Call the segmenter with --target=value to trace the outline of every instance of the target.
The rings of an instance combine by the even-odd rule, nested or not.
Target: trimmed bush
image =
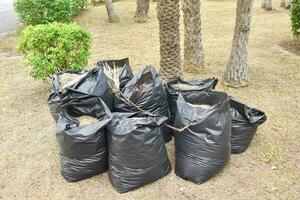
[[[54,73],[70,69],[82,69],[87,63],[88,58],[90,54],[91,38],[90,34],[76,24],[64,24],[55,22],[51,24],[45,25],[29,26],[21,32],[17,49],[20,52],[25,54],[26,58],[26,63],[32,66],[31,75],[36,79],[46,79],[47,77],[51,78]]]
[[[299,36],[300,34],[300,0],[294,0],[292,1],[291,12],[292,29],[294,35],[297,36]]]
[[[86,4],[87,4],[87,0],[72,0],[73,3],[72,8],[72,14],[75,15],[82,9],[83,9]]]
[[[83,8],[87,1],[88,0],[15,0],[15,9],[20,19],[23,23],[28,25],[45,24],[55,22],[69,22],[72,20],[72,16],[76,15],[79,11],[79,10]]]

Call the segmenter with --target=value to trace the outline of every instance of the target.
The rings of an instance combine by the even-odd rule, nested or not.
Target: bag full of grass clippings
[[[231,106],[230,110],[232,118],[232,122],[231,145],[231,152],[236,154],[245,152],[246,150],[249,146],[252,140],[259,125],[263,124],[267,119],[265,113],[255,108],[251,108],[242,103],[238,102],[232,98],[230,100],[230,106]]]
[[[180,93],[177,102],[177,112],[175,122],[175,126],[178,128],[189,126],[181,132],[175,132],[174,136],[175,138],[175,173],[180,177],[198,183],[202,183],[211,178],[221,170],[229,160],[231,151],[230,146],[231,124],[231,120],[229,98],[226,93],[213,91],[203,92],[199,91],[196,93],[191,93],[184,96],[184,98]]]
[[[108,83],[105,75],[102,69],[98,68],[95,68],[89,71],[85,70],[72,70],[58,73],[53,76],[52,85],[52,90],[50,95],[48,99],[48,103],[50,110],[51,114],[56,122],[59,116],[58,116],[60,112],[67,112],[73,116],[77,116],[84,112],[85,113],[93,113],[94,116],[99,117],[105,113],[103,107],[98,103],[100,98],[105,102],[109,109],[113,109],[113,105],[114,97],[113,92]]]
[[[177,103],[176,103],[178,96],[180,93],[184,96],[188,95],[192,93],[196,93],[200,91],[207,91],[215,89],[215,87],[218,83],[218,79],[214,78],[201,79],[197,80],[182,80],[182,79],[178,77],[169,81],[165,84],[165,88],[167,96],[170,111],[170,115],[171,123],[173,124],[175,120],[176,108]]]
[[[107,157],[106,125],[111,121],[112,115],[103,101],[101,101],[102,106],[106,114],[100,118],[96,118],[93,116],[86,115],[83,113],[78,117],[74,117],[67,113],[61,111],[56,125],[57,129],[56,136],[60,152],[61,175],[69,182],[76,182],[88,178],[106,171],[108,166]]]
[[[122,90],[128,81],[130,81],[133,77],[132,69],[131,68],[129,64],[129,59],[127,58],[123,58],[125,59],[113,60],[105,60],[97,62],[97,67],[104,68],[104,67],[108,67],[115,71],[117,72],[115,72],[118,77],[120,83],[119,85],[119,89]]]
[[[142,70],[129,81],[125,86],[121,92],[122,92],[124,96],[117,93],[115,95],[115,102],[114,106],[116,111],[121,112],[134,112],[139,111],[136,106],[144,111],[146,111],[159,116],[164,116],[169,118],[169,111],[166,94],[163,87],[161,80],[155,68],[151,66],[148,66]],[[166,127],[162,127],[162,133],[166,142],[171,140],[172,138],[170,129]],[[131,103],[131,102],[135,104],[135,107]]]
[[[167,153],[164,141],[161,132],[161,128],[163,124],[167,119],[165,116],[155,116],[148,113],[114,113],[113,118],[107,127],[108,131],[107,135],[108,139],[109,163],[108,175],[110,181],[117,191],[121,193],[128,192],[157,180],[168,174],[171,170],[171,165]]]

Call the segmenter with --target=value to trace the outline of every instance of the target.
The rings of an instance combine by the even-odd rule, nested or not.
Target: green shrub
[[[28,25],[44,24],[53,22],[57,21],[58,22],[69,22],[71,21],[72,13],[72,0],[16,0],[15,3],[15,9],[18,14],[19,17],[22,22]]]
[[[83,9],[86,4],[87,4],[87,0],[72,0],[73,4],[72,5],[72,14],[75,15],[82,9]]]
[[[79,10],[83,8],[87,1],[88,0],[15,0],[15,9],[19,16],[20,20],[24,23],[28,25],[45,24],[55,22],[69,22],[72,20],[72,16],[76,15],[79,11]]]
[[[91,38],[90,34],[76,24],[64,24],[55,22],[55,23],[44,25],[29,26],[21,32],[17,49],[20,52],[25,54],[26,58],[26,63],[32,66],[31,75],[36,79],[46,79],[47,77],[51,78],[54,73],[69,69],[80,69],[86,66],[88,58],[90,54]]]
[[[300,34],[300,0],[294,0],[292,1],[291,12],[292,29],[294,35],[297,36],[299,36]]]

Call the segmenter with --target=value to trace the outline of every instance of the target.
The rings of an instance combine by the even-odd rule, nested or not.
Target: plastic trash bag
[[[207,91],[215,89],[215,87],[218,83],[218,79],[216,78],[211,78],[195,80],[183,80],[179,77],[176,78],[171,80],[166,83],[165,86],[170,112],[170,117],[172,125],[173,124],[175,120],[175,118],[177,105],[176,101],[180,92],[183,96],[189,95],[191,93],[201,91]]]
[[[62,112],[59,114],[59,118],[57,124],[57,131],[56,136],[60,152],[61,173],[64,178],[69,182],[74,182],[91,177],[106,171],[108,166],[107,155],[107,149],[106,132],[105,128],[112,118],[112,115],[109,110],[107,106],[102,102],[106,115],[100,118],[98,122],[86,125],[81,126],[79,121],[77,119],[66,113]]]
[[[255,108],[251,108],[231,98],[230,101],[232,121],[231,147],[231,152],[236,154],[245,152],[249,146],[254,136],[259,125],[263,124],[267,119],[265,113]]]
[[[119,75],[120,87],[119,89],[122,90],[128,81],[132,79],[133,75],[132,70],[129,64],[129,59],[127,58],[123,58],[125,59],[113,60],[105,60],[97,62],[97,67],[103,67],[106,65],[111,68],[113,68],[115,67],[118,72]]]
[[[52,90],[50,95],[48,99],[48,103],[52,117],[57,121],[59,116],[59,112],[67,112],[73,116],[77,116],[84,112],[94,113],[96,117],[100,117],[104,114],[104,110],[99,104],[95,104],[101,98],[112,111],[113,107],[114,97],[112,89],[109,86],[105,75],[102,69],[98,68],[95,68],[89,71],[85,70],[72,70],[58,73],[53,76],[52,83]],[[74,79],[63,85],[62,86],[61,81],[62,77],[69,76],[73,76],[78,75],[78,77]]]
[[[230,150],[231,120],[229,98],[226,93],[220,92],[198,92],[196,93],[191,93],[184,96],[179,95],[177,102],[177,111],[175,125],[177,128],[181,128],[191,123],[193,123],[182,132],[175,133],[175,154],[176,158],[175,163],[175,173],[180,177],[198,183],[202,183],[209,179],[219,172],[223,168],[230,158]]]
[[[156,115],[160,116],[164,116],[169,118],[169,111],[166,94],[163,87],[161,80],[155,68],[151,66],[148,66],[142,70],[129,81],[125,86],[121,92],[132,102],[136,105],[143,110]],[[115,110],[119,112],[135,112],[139,110],[131,104],[119,94],[115,94]],[[171,140],[172,138],[170,129],[164,126],[162,129],[162,133],[166,142]]]
[[[144,115],[133,113],[114,113],[112,121],[108,124],[108,132],[109,168],[108,172],[109,180],[118,192],[122,193],[130,191],[147,184],[153,182],[166,175],[171,171],[171,165],[166,150],[165,144],[161,132],[161,125],[168,119],[165,117],[159,117],[151,115]]]

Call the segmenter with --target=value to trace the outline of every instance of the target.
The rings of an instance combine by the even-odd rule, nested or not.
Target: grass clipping
[[[176,83],[178,84],[174,84],[174,86],[180,88],[178,89],[187,90],[194,90],[199,89],[199,86],[191,85],[183,83]]]
[[[63,89],[64,89],[73,85],[81,80],[88,72],[87,72],[83,74],[64,73],[60,76],[59,77],[60,88]]]
[[[98,120],[97,118],[85,115],[83,116],[77,117],[75,118],[79,121],[79,125],[82,126],[88,125],[91,124],[98,122],[99,122],[99,118]]]

